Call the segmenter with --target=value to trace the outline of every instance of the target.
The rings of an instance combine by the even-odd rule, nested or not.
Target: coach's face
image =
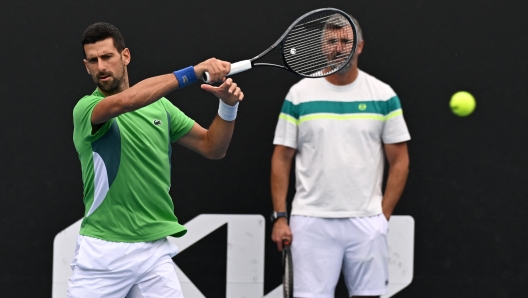
[[[127,47],[120,54],[115,46],[112,38],[107,38],[107,39],[99,41],[93,44],[85,44],[84,49],[86,57],[83,61],[88,72],[100,90],[109,95],[117,93],[123,90],[128,79],[127,78],[126,66],[130,63],[130,53]]]
[[[351,26],[348,25],[341,28],[331,29],[325,29],[323,37],[323,53],[327,58],[330,66],[335,66],[340,64],[344,62],[348,57],[351,51],[352,51],[354,38],[353,37],[353,31]]]

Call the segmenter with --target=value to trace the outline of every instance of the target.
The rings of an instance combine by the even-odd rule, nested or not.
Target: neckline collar
[[[346,85],[335,85],[329,82],[324,78],[322,78],[322,81],[325,87],[337,91],[347,91],[353,88],[357,85],[363,80],[364,74],[361,70],[358,69],[358,75],[355,80],[351,83]]]
[[[91,94],[94,96],[102,97],[106,97],[107,96],[103,94],[99,89],[100,88],[96,88],[94,92]]]

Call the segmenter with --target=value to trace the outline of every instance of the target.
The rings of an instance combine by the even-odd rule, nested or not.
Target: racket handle
[[[229,73],[226,75],[231,75],[248,70],[252,68],[252,65],[251,60],[244,60],[231,64],[231,69]],[[208,72],[204,72],[202,79],[205,83],[210,83],[210,77]]]

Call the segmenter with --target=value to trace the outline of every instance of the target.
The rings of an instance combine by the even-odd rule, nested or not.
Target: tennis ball
[[[450,102],[450,106],[454,114],[462,117],[470,115],[474,110],[476,106],[476,102],[473,96],[469,92],[461,91],[454,94],[451,98]]]

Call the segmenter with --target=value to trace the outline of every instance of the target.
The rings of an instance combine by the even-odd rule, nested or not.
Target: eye
[[[333,44],[337,43],[337,39],[333,38],[335,39],[329,39],[328,42],[329,44]]]

